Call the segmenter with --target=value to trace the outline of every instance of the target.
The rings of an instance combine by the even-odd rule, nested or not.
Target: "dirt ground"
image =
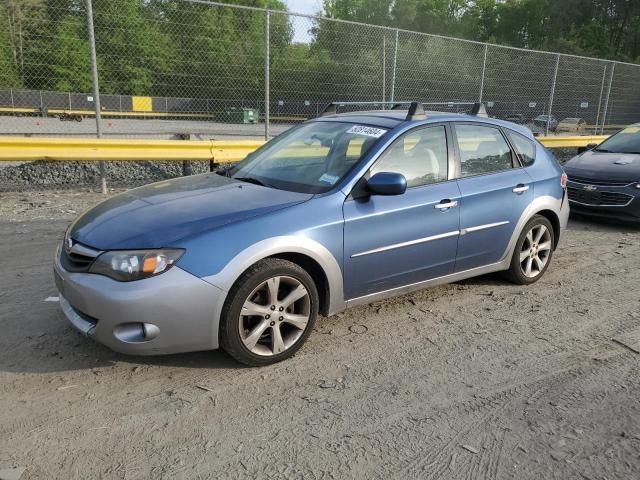
[[[57,295],[51,273],[52,253],[69,221],[102,197],[86,192],[0,194],[0,470],[25,469],[20,479],[275,478],[334,479],[362,478],[477,479],[640,479],[640,355],[612,338],[640,350],[640,228],[573,219],[546,276],[532,287],[513,286],[493,275],[440,287],[359,308],[320,321],[305,347],[291,360],[262,369],[243,368],[218,351],[150,358],[118,355],[76,333],[48,297]]]

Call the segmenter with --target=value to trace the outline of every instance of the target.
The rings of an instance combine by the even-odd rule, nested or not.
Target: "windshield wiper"
[[[595,149],[594,150],[594,151],[602,153],[616,153],[611,151],[610,150],[597,148]]]
[[[268,187],[268,185],[261,181],[253,177],[232,177],[237,180],[248,183],[251,183],[256,185]]]
[[[218,167],[214,172],[215,174],[226,177],[231,177],[231,172],[233,168],[233,166],[221,166],[223,167]]]

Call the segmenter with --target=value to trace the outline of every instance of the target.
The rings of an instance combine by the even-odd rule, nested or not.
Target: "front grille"
[[[60,248],[60,263],[65,270],[72,272],[87,272],[95,259],[101,252],[82,245],[78,243],[74,243],[70,249],[64,247]]]
[[[60,259],[62,267],[67,271],[76,272],[86,272],[89,268],[94,260],[94,258],[72,252],[68,252],[63,248],[61,251]]]
[[[589,191],[581,189],[569,187],[567,190],[568,194],[570,200],[576,202],[583,204],[597,206],[626,206],[633,198],[632,196],[625,194],[612,192],[598,191]]]
[[[569,175],[568,178],[569,181],[590,185],[607,186],[624,186],[628,185],[633,182],[626,181],[612,180],[598,180],[582,177],[571,175]]]

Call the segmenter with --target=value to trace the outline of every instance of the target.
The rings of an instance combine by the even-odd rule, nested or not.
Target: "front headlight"
[[[118,281],[131,281],[138,280],[160,274],[170,269],[173,265],[183,254],[185,250],[179,249],[155,249],[153,250],[115,251],[108,251],[103,253],[94,261],[89,270],[92,273],[104,275]]]

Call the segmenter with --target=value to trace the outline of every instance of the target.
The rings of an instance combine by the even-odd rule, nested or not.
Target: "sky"
[[[290,12],[295,13],[310,14],[314,15],[319,13],[322,9],[322,0],[284,0]],[[307,43],[311,40],[308,31],[311,25],[310,21],[308,19],[300,17],[292,17],[292,24],[294,31],[293,40],[294,42]]]
[[[285,0],[289,11],[298,13],[311,14],[316,14],[321,10],[322,6],[322,0]]]

